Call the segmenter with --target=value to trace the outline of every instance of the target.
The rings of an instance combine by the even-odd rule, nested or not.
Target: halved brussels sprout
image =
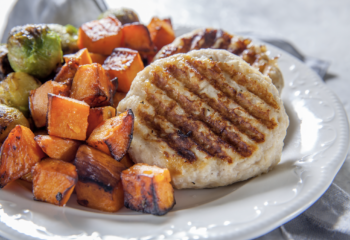
[[[0,104],[0,143],[3,143],[12,129],[17,125],[21,125],[29,128],[30,126],[29,122],[28,121],[23,114],[19,110],[15,108],[9,107],[3,104]]]
[[[0,103],[12,107],[16,108],[22,112],[25,116],[29,116],[29,106],[28,99],[30,91],[38,88],[41,84],[41,82],[37,80],[33,77],[28,74],[21,72],[15,72],[9,74],[4,80],[0,82]]]
[[[78,30],[73,26],[69,24],[65,26],[64,26],[57,24],[48,24],[47,26],[53,31],[57,33],[59,36],[61,40],[61,45],[63,53],[64,54],[68,54],[77,52],[79,49],[77,44],[78,34]]]
[[[111,15],[115,16],[123,25],[128,23],[139,22],[139,19],[137,14],[132,9],[124,8],[119,8],[117,9],[110,9],[101,14],[98,18],[99,19],[101,19]]]
[[[61,40],[58,34],[51,30],[45,25],[26,25],[24,26],[19,26],[12,29],[7,42],[8,52],[8,57],[11,67],[17,72],[24,72],[39,78],[45,78],[61,64],[62,60]]]

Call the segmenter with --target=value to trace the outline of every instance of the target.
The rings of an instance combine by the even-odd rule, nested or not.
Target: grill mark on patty
[[[255,151],[256,147],[247,143],[241,138],[239,134],[239,130],[235,126],[230,124],[227,120],[222,118],[217,112],[205,103],[197,96],[193,94],[186,89],[169,74],[165,72],[161,71],[160,67],[157,67],[153,73],[153,77],[150,78],[150,82],[158,87],[164,91],[168,97],[176,101],[186,113],[192,116],[196,120],[206,123],[213,132],[220,137],[226,142],[230,143],[239,154],[244,157],[249,157]]]
[[[182,109],[178,107],[176,102],[172,100],[167,100],[155,92],[150,90],[150,83],[149,86],[145,87],[146,95],[146,99],[154,108],[156,112],[156,115],[160,115],[164,117],[182,132],[184,133],[193,132],[189,137],[196,143],[200,146],[207,152],[212,155],[232,163],[232,157],[229,156],[234,155],[235,151],[232,147],[217,136],[203,123],[195,120],[191,117],[180,113]]]
[[[207,86],[203,76],[198,72],[194,69],[187,65],[182,65],[180,68],[175,65],[169,64],[165,66],[166,71],[167,71],[178,80],[184,84],[190,91],[194,93],[198,96],[210,106],[221,114],[224,118],[229,120],[231,123],[237,127],[239,131],[246,135],[255,142],[260,143],[265,141],[265,137],[253,124],[261,124],[259,121],[251,119],[246,118],[248,117],[244,110],[240,107],[230,108],[229,105],[238,105],[224,95],[225,94],[219,93],[217,95],[217,99],[212,99],[204,92],[200,90]]]
[[[181,132],[171,129],[162,127],[160,123],[166,121],[164,117],[158,116],[153,116],[144,111],[143,112],[139,107],[138,111],[139,115],[146,126],[153,130],[157,137],[163,141],[178,154],[178,155],[187,160],[184,162],[192,163],[197,160],[197,156],[190,149],[194,147],[203,150],[186,135]]]
[[[232,80],[245,87],[249,91],[257,96],[264,101],[269,105],[275,109],[280,109],[279,106],[272,93],[270,93],[268,89],[261,83],[255,80],[251,79],[247,79],[242,73],[238,72],[226,63],[222,63],[220,61],[217,65],[220,69],[223,72],[229,75]]]
[[[250,114],[261,121],[262,123],[270,129],[272,129],[278,125],[274,120],[269,118],[269,109],[263,108],[265,106],[257,106],[249,100],[254,96],[249,96],[249,93],[241,92],[228,84],[226,79],[221,70],[215,62],[208,60],[205,64],[203,61],[195,60],[191,60],[189,56],[186,62],[193,68],[195,69],[208,80],[211,84],[213,86],[218,90],[224,93],[224,94],[242,107]],[[231,78],[232,81],[232,75]]]

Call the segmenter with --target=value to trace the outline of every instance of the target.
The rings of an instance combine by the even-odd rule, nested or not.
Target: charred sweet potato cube
[[[33,182],[33,189],[34,199],[40,201],[51,203],[56,205],[63,206],[66,204],[70,197],[78,180],[78,176],[76,168],[73,164],[59,160],[50,158],[42,161],[38,163],[32,168]]]
[[[89,52],[92,62],[93,63],[98,63],[102,65],[103,65],[104,62],[108,56],[109,55],[104,55],[96,53]]]
[[[106,120],[110,118],[115,117],[116,113],[116,109],[110,106],[105,106],[107,107],[92,108],[90,109],[90,113],[88,119],[88,124],[87,137],[89,137],[92,131],[101,123]]]
[[[118,105],[120,101],[124,99],[127,94],[127,93],[120,92],[116,92],[113,98],[113,107],[116,108],[117,108]]]
[[[123,48],[116,48],[110,56],[106,60],[103,65],[103,67],[109,74],[111,78],[118,77],[118,87],[117,91],[119,91],[127,93],[129,90],[132,82],[138,72],[144,69],[144,65],[138,52],[134,50]]]
[[[88,51],[85,47],[84,49],[79,50],[77,53],[73,54],[65,55],[64,58],[66,63],[63,65],[61,69],[56,76],[54,80],[57,82],[61,82],[67,84],[71,89],[72,82],[77,71],[79,66],[81,65],[90,64],[92,63],[92,60]]]
[[[171,179],[169,170],[141,163],[138,163],[128,169],[123,171],[121,176],[124,190],[124,203],[125,207],[138,212],[150,213],[154,215],[163,215],[170,211],[175,205],[174,191],[172,186],[170,183]]]
[[[154,46],[152,42],[150,34],[148,28],[144,25],[140,23],[130,23],[132,24],[127,24],[123,25],[122,29],[123,33],[123,42],[122,46],[126,48],[128,48],[142,52],[154,52],[155,50]]]
[[[113,87],[111,82],[105,71],[100,64],[94,63],[93,64],[81,65],[78,69],[73,80],[72,86],[71,93],[70,97],[87,103],[92,107],[97,107],[102,106],[111,105],[113,91]]]
[[[76,62],[78,65],[82,65],[89,64],[93,63],[91,56],[87,48],[84,48],[73,54],[64,55],[63,57],[64,57],[66,63],[70,61]]]
[[[121,47],[121,43],[123,34],[120,21],[116,18],[109,15],[108,17],[98,20],[91,21],[84,24],[79,28],[78,37],[78,46],[81,50],[81,48],[87,48],[89,52],[97,53],[105,55],[110,55],[115,47]]]
[[[131,109],[130,109],[116,117],[108,119],[95,128],[91,134],[87,141],[88,145],[100,150],[103,152],[113,156],[115,160],[119,161],[123,158],[130,146],[132,139],[134,120],[134,115]]]
[[[74,160],[77,151],[81,143],[80,141],[69,139],[65,139],[53,136],[45,135],[39,135],[34,137],[34,139],[41,148],[50,158],[64,160],[62,161],[70,162]]]
[[[106,154],[100,151],[86,145],[81,145],[76,155],[74,162],[73,162],[77,168],[79,181],[76,187],[77,200],[80,205],[104,211],[113,212],[117,211],[124,206],[124,195],[120,176],[122,171],[125,169],[124,165],[118,162]]]
[[[67,85],[58,83],[59,82],[51,81],[51,80],[46,82],[38,88],[30,91],[29,100],[29,108],[36,127],[40,128],[46,126],[46,122],[48,100],[48,93],[51,93],[56,95],[69,96],[69,88]]]
[[[169,44],[175,40],[175,34],[172,27],[170,19],[166,19],[162,20],[154,16],[148,26],[148,28],[150,32],[151,38],[153,42],[158,49],[159,50],[164,46],[168,44]]]
[[[48,102],[47,125],[49,135],[65,138],[73,139],[78,140],[85,140],[88,124],[88,117],[90,109],[90,106],[84,102],[76,100],[71,98],[50,94],[48,94],[49,101]]]
[[[54,80],[56,82],[62,83],[68,86],[70,91],[70,89],[72,84],[72,82],[76,72],[77,71],[79,66],[78,62],[74,59],[69,59],[62,67],[58,73],[57,74]]]
[[[121,159],[120,163],[121,163],[127,168],[129,168],[134,165],[134,163],[131,159],[128,153],[126,153],[124,157]]]
[[[31,171],[31,168],[45,156],[45,155],[35,141],[33,132],[29,128],[19,125],[17,125],[14,129],[13,128],[4,142],[1,148],[0,163],[0,188],[4,187],[8,183],[21,177]]]

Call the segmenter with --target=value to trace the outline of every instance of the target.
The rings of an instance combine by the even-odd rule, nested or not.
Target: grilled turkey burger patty
[[[133,110],[135,117],[133,139],[129,151],[131,157],[136,164],[141,162],[168,168],[171,174],[173,186],[179,189],[186,188],[207,188],[227,185],[239,181],[245,180],[263,173],[267,172],[280,161],[284,139],[289,121],[278,91],[269,78],[250,66],[239,57],[224,50],[203,49],[191,51],[187,54],[178,54],[156,61],[140,72],[134,80],[128,94],[118,105],[117,112],[122,112],[129,108]]]
[[[157,54],[154,59],[154,61],[158,59],[163,58],[179,53],[186,53],[192,50],[209,48],[216,49],[224,49],[241,57],[245,61],[265,75],[271,78],[272,82],[281,94],[284,84],[283,77],[277,63],[277,58],[271,59],[268,55],[266,46],[253,44],[250,39],[232,35],[227,32],[220,29],[206,28],[202,29],[198,29],[178,37],[171,43],[163,47]]]

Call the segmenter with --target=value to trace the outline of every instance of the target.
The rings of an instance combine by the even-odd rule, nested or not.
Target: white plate
[[[281,55],[279,63],[285,79],[285,87],[282,95],[290,122],[281,161],[274,170],[269,173],[244,182],[225,187],[215,189],[175,191],[177,204],[171,212],[161,217],[137,213],[124,209],[115,214],[104,213],[79,206],[73,194],[66,207],[59,207],[49,204],[33,201],[32,193],[16,183],[11,184],[0,191],[0,235],[12,239],[30,239],[34,238],[51,239],[147,239],[245,239],[257,237],[272,230],[298,215],[318,199],[329,186],[344,161],[347,152],[349,139],[348,121],[342,106],[334,94],[328,90],[319,77],[299,61],[278,49],[268,45],[272,56]]]

